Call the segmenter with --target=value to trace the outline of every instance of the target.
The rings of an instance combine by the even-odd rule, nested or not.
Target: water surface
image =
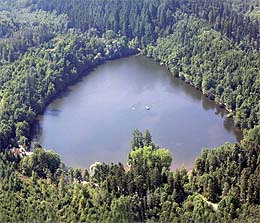
[[[35,127],[35,137],[34,141],[38,141],[44,148],[52,149],[58,153],[65,164],[75,167],[87,168],[96,161],[107,162],[121,162],[125,165],[130,148],[131,133],[135,129],[143,130],[149,129],[155,142],[162,147],[168,148],[171,152],[173,157],[173,168],[183,165],[188,168],[192,167],[194,159],[200,154],[202,147],[215,147],[227,142],[236,142],[241,137],[239,132],[235,130],[231,119],[224,119],[225,114],[224,110],[217,107],[214,102],[202,95],[199,91],[180,80],[171,76],[167,69],[150,59],[140,56],[131,56],[131,57],[110,61],[98,67],[64,92],[46,108],[44,114],[38,117],[38,121]],[[150,111],[146,110],[144,106],[150,106]]]

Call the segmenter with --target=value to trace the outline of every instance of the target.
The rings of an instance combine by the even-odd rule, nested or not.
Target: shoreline
[[[186,80],[184,76],[181,77],[179,76],[174,75],[171,71],[168,65],[164,62],[153,57],[150,57],[145,54],[140,53],[142,54],[141,55],[145,56],[152,59],[158,63],[159,63],[160,66],[164,66],[170,73],[172,76],[177,78],[181,80],[190,86],[198,90],[204,96],[215,102],[214,103],[220,107],[218,108],[224,109],[227,114],[226,113],[226,118],[232,118],[233,120],[234,114],[236,111],[231,109],[227,107],[226,103],[222,102],[218,102],[216,99],[216,95],[217,97],[218,95],[205,91],[205,92],[200,88],[195,86],[193,82],[189,80]],[[239,126],[234,125],[234,127],[242,132],[243,132],[243,128],[237,127]]]
[[[140,57],[138,56],[143,57],[143,59],[147,58],[148,59],[152,62],[151,58],[148,57],[142,54],[132,54],[130,55],[126,55],[125,57],[133,58],[142,59],[137,57]],[[218,108],[217,104],[214,102],[208,102],[213,106],[214,103],[214,109],[216,109],[216,108],[220,111],[222,115],[221,114],[222,124],[224,121],[223,117],[226,113],[223,108],[219,109]],[[176,81],[180,81],[179,83],[185,84],[188,82],[184,83],[186,81],[179,80],[182,78],[177,78],[169,72],[168,75],[174,77],[172,78],[176,78]],[[195,94],[201,95],[201,101],[202,99],[208,101],[210,100],[206,99],[205,95],[203,95],[201,91],[197,91],[199,92]],[[93,70],[89,69],[89,72],[85,73],[83,73],[83,77],[92,73],[88,73],[92,71]],[[106,60],[101,63],[95,66],[97,67],[100,65],[105,64],[107,60]],[[189,171],[191,169],[193,165],[191,165],[191,167],[184,166],[186,167]],[[109,59],[112,60],[116,60],[122,58],[121,56],[120,58]],[[171,169],[176,169],[181,168],[181,164],[180,167],[174,168]],[[194,87],[192,91],[192,92],[196,92],[195,90]],[[236,140],[235,143],[238,143],[239,141],[240,140]],[[72,82],[69,86],[73,85],[73,83]],[[214,149],[214,147],[207,147],[210,148]],[[78,80],[81,81],[80,76]],[[221,143],[218,145],[223,145],[223,143]],[[167,73],[167,70],[163,71]],[[33,141],[37,143],[37,140]],[[200,147],[201,150],[204,147]],[[185,86],[188,86],[192,84],[190,84],[188,85]],[[188,88],[192,89],[192,88],[188,87]],[[62,91],[61,94],[63,93]],[[172,148],[171,146],[170,148]],[[101,79],[102,81],[102,78]],[[194,160],[193,161],[194,163]]]

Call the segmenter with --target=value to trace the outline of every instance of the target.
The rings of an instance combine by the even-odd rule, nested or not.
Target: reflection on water
[[[60,109],[54,109],[56,108],[52,109],[48,109],[45,113],[44,115],[58,116],[61,111]]]
[[[173,168],[184,165],[188,168],[192,167],[195,157],[199,155],[202,147],[215,147],[228,141],[235,142],[241,138],[241,133],[234,128],[232,119],[225,119],[225,111],[217,106],[213,101],[202,95],[199,91],[180,80],[171,76],[167,70],[152,60],[141,56],[130,57],[108,62],[100,66],[87,75],[74,85],[70,87],[53,102],[47,108],[44,114],[38,117],[35,127],[34,141],[38,141],[43,147],[52,149],[61,155],[62,160],[67,164],[76,167],[87,167],[96,161],[113,162],[119,162],[126,163],[127,157],[130,150],[130,141],[132,131],[137,128],[141,130],[149,129],[155,142],[161,146],[170,149],[173,157]],[[144,106],[148,106],[152,109],[148,110]]]

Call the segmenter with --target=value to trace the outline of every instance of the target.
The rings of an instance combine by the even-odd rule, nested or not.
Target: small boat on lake
[[[150,110],[150,107],[149,106],[145,106],[146,111],[147,110]]]

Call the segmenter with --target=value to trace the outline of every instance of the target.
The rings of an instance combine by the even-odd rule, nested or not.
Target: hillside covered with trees
[[[91,222],[95,221],[116,222],[142,221],[179,222],[252,222],[259,221],[260,189],[259,173],[260,163],[259,153],[260,149],[260,48],[259,1],[251,0],[127,0],[0,0],[0,151],[0,221],[5,222],[30,221],[68,222],[74,221]],[[215,149],[203,150],[201,156],[196,159],[193,170],[189,172],[185,169],[170,171],[171,157],[168,151],[155,146],[148,131],[143,134],[136,129],[133,134],[132,149],[128,158],[129,169],[124,168],[122,164],[112,164],[96,163],[91,166],[89,171],[64,167],[57,154],[43,149],[37,144],[32,155],[23,157],[11,151],[11,148],[20,145],[26,148],[30,144],[31,128],[33,121],[56,96],[60,92],[86,72],[108,59],[120,58],[137,52],[141,53],[165,65],[173,75],[184,80],[227,109],[238,127],[245,129],[244,139],[238,144],[226,144]]]
[[[133,131],[132,148],[128,158],[128,171],[121,163],[117,164],[93,163],[89,171],[69,168],[64,168],[58,155],[50,151],[46,151],[41,148],[35,148],[33,155],[22,158],[15,156],[8,152],[2,153],[0,163],[1,170],[0,177],[0,218],[1,222],[33,221],[62,222],[142,222],[146,221],[159,222],[258,222],[260,218],[259,211],[260,178],[259,174],[260,158],[259,152],[260,142],[260,128],[256,127],[248,132],[241,143],[237,145],[228,144],[212,150],[204,150],[201,155],[196,159],[194,169],[190,172],[184,169],[171,171],[170,167],[172,159],[168,150],[154,146],[148,130],[143,134],[137,130]]]

